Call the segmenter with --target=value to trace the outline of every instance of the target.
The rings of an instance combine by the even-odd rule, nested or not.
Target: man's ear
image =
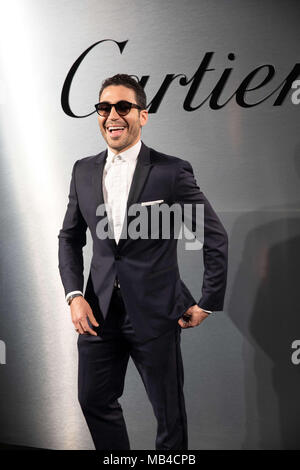
[[[140,122],[141,126],[143,126],[147,123],[148,119],[148,111],[145,109],[144,109],[140,111]]]

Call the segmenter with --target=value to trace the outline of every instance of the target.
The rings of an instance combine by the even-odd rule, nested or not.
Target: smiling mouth
[[[126,128],[126,126],[107,126],[106,129],[107,133],[111,136],[114,137],[118,137],[122,135]]]

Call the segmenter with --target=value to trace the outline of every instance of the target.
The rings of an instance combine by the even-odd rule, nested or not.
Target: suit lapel
[[[104,203],[104,199],[103,192],[102,182],[104,167],[106,161],[107,155],[107,149],[99,154],[94,164],[93,175],[92,174],[93,185],[94,191],[96,195],[96,200],[97,206]]]
[[[104,205],[104,201],[103,186],[102,182],[103,180],[103,173],[105,164],[107,157],[107,149],[99,154],[94,165],[92,178],[94,194],[95,194],[96,205],[97,209],[99,205]],[[115,251],[117,245],[114,238],[107,237],[103,241],[109,244],[112,250]],[[107,215],[106,210],[103,216],[96,216],[101,218],[98,220],[100,220]]]
[[[137,161],[131,184],[127,202],[126,214],[128,214],[128,210],[131,205],[137,202],[147,179],[152,166],[150,159],[150,149],[142,142],[141,148],[137,158]],[[132,217],[125,217],[124,223],[122,228],[121,237],[118,244],[118,248],[120,248],[126,243],[128,235],[128,225]]]

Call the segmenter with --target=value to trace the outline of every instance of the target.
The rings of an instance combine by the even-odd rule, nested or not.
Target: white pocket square
[[[156,204],[164,202],[164,200],[157,200],[153,201],[141,202],[141,205],[144,206]]]

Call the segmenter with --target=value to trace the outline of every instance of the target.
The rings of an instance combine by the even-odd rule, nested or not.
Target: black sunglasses
[[[107,117],[110,113],[113,106],[114,106],[116,111],[120,116],[124,116],[128,114],[132,108],[141,109],[142,109],[139,105],[123,100],[122,100],[118,102],[114,104],[113,104],[106,102],[101,102],[96,104],[95,107],[98,114],[103,117]]]

